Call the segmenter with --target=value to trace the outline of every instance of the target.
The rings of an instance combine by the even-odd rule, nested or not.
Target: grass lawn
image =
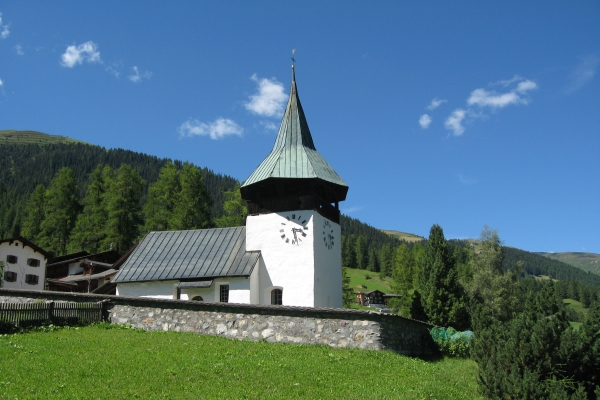
[[[350,279],[350,284],[353,290],[360,292],[378,290],[384,293],[392,293],[391,287],[392,279],[388,277],[381,279],[378,273],[365,270],[347,268],[346,271]],[[365,278],[368,275],[370,279]]]
[[[0,336],[0,399],[20,398],[101,399],[159,398],[165,399],[232,398],[304,398],[317,399],[342,398],[471,399],[478,398],[476,382],[476,364],[470,360],[445,359],[435,362],[428,362],[387,352],[346,349],[332,349],[327,347],[230,340],[224,338],[172,332],[168,333],[91,326],[83,328]]]

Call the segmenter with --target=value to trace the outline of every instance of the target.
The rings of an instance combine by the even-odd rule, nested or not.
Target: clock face
[[[300,213],[292,213],[284,216],[286,221],[280,223],[279,232],[282,241],[287,244],[299,246],[306,240],[308,227],[307,226],[309,217],[304,216]]]
[[[328,249],[332,249],[333,248],[335,243],[334,238],[333,232],[333,227],[330,222],[330,221],[325,219],[323,225],[323,240],[325,245]]]

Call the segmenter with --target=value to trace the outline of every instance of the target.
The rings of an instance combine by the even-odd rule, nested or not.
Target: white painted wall
[[[210,288],[204,288],[182,289],[179,299],[186,300],[190,300],[195,296],[202,296],[203,300],[207,302],[218,302],[220,298],[220,286],[224,284],[229,284],[229,303],[237,303],[250,304],[250,292],[251,279],[242,277],[230,278],[216,278]],[[116,295],[123,296],[174,299],[176,294],[176,285],[180,282],[177,280],[171,280],[167,281],[139,282],[133,282],[117,283]]]
[[[333,230],[334,241],[331,249],[325,246],[323,238],[324,225],[326,218],[315,212],[315,228],[316,232],[315,247],[315,307],[322,307],[343,308],[342,289],[341,233],[341,227],[336,223],[329,221],[330,230]]]
[[[82,266],[81,268],[81,264],[83,260],[80,260],[69,264],[68,267],[68,276],[79,274],[81,274],[84,270]]]
[[[278,287],[283,289],[283,305],[315,307],[326,306],[329,297],[329,307],[342,307],[341,294],[341,240],[335,244],[338,246],[328,251],[323,244],[323,224],[324,218],[315,211],[300,210],[296,211],[247,216],[246,225],[246,247],[248,251],[261,250],[259,269],[260,304],[271,304],[270,289]],[[281,237],[283,232],[289,240],[293,238],[292,227],[298,228],[307,226],[306,235],[298,244],[287,243]],[[339,225],[330,222],[336,231],[335,236],[341,239],[341,233]],[[287,220],[293,216],[296,223]],[[303,220],[307,221],[305,225],[300,224]],[[302,217],[299,222],[298,215]]]
[[[6,288],[34,290],[44,290],[45,284],[47,259],[42,254],[27,246],[24,247],[22,241],[16,240],[11,244],[6,242],[0,244],[0,258],[4,263],[4,271],[17,272],[17,278],[16,282],[7,282],[3,280],[3,287]],[[38,285],[27,284],[25,281],[25,274],[38,275]],[[34,258],[40,260],[40,267],[33,267],[27,265],[27,258]],[[9,264],[7,261],[7,255],[12,255],[17,256],[17,264]]]
[[[117,282],[116,295],[121,296],[140,297],[144,297],[168,299],[173,299],[174,286],[180,282],[176,280],[171,280],[167,281],[140,282],[118,283]]]

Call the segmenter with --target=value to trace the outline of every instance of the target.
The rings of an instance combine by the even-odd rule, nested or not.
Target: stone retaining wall
[[[263,340],[270,342],[319,344],[331,346],[379,350],[391,350],[399,353],[418,356],[434,354],[435,346],[428,331],[433,325],[393,315],[354,310],[237,304],[208,303],[188,301],[70,293],[0,289],[0,302],[70,301],[75,302],[105,302],[105,318],[112,323],[127,324],[149,331],[166,331],[189,332],[227,337],[232,339]]]

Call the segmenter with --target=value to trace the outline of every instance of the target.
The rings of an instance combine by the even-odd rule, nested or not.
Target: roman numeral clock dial
[[[308,228],[306,225],[309,221],[300,214],[294,214],[296,213],[285,216],[287,222],[281,222],[279,230],[280,237],[285,243],[298,246],[303,243],[307,236],[307,232]]]
[[[329,220],[325,220],[323,226],[323,240],[326,248],[327,247],[330,251],[333,247],[335,242],[334,241],[334,237],[333,233],[334,233],[332,225],[331,225]]]

